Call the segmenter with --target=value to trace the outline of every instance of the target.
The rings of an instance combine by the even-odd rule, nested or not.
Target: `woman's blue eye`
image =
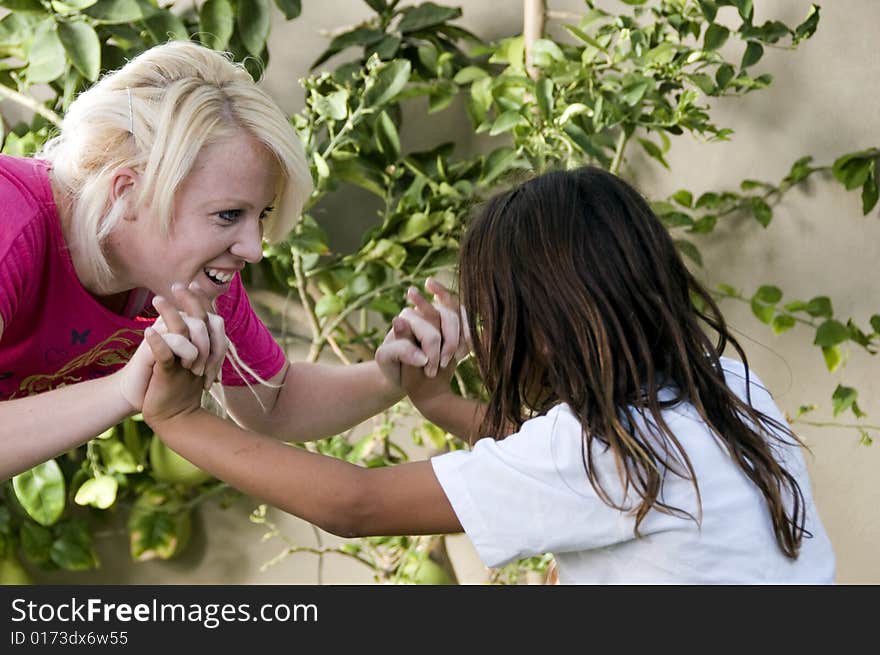
[[[232,209],[228,210],[223,210],[217,213],[218,217],[225,221],[232,222],[238,219],[242,215],[242,210],[238,209]]]
[[[260,219],[261,221],[267,218],[270,213],[274,212],[274,206],[268,206],[270,207],[266,207],[260,215]]]

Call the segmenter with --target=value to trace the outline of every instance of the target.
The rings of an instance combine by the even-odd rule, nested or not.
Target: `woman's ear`
[[[111,185],[111,200],[113,204],[127,198],[133,199],[133,195],[136,191],[140,181],[140,175],[129,167],[118,169],[114,175]],[[125,220],[134,220],[135,216],[127,212],[125,216]]]

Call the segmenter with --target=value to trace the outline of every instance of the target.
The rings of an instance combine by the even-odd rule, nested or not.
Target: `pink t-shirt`
[[[48,176],[48,162],[0,155],[0,315],[4,323],[0,339],[0,401],[48,391],[65,385],[109,375],[125,364],[142,340],[143,330],[155,320],[155,316],[142,315],[130,318],[113,313],[102,305],[83,288],[75,272],[63,235]],[[283,351],[252,309],[240,279],[237,274],[228,292],[216,300],[216,309],[225,321],[227,335],[234,344],[241,359],[264,379],[270,378],[280,371],[286,359]],[[226,360],[221,376],[225,385],[240,386],[246,383]]]

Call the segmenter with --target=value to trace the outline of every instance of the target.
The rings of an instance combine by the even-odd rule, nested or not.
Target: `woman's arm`
[[[138,370],[144,380],[140,391],[142,399],[153,359],[145,346],[140,357],[136,355],[123,369],[109,376],[68,386],[33,396],[0,402],[0,480],[4,480],[63,453],[84,443],[138,410],[139,402],[136,406],[127,394],[137,395],[139,384],[136,378]]]
[[[226,408],[241,426],[287,441],[306,441],[338,434],[388,408],[403,397],[401,385],[401,365],[413,366],[425,371],[428,377],[436,376],[439,369],[453,359],[459,346],[460,326],[458,312],[443,304],[434,307],[413,288],[407,294],[416,309],[407,308],[393,322],[398,326],[405,326],[406,337],[401,337],[401,331],[392,327],[376,353],[374,361],[347,366],[299,362],[289,363],[265,385],[254,385],[250,387],[224,387]],[[435,284],[435,288],[448,294],[445,289]]]
[[[0,402],[0,480],[4,480],[81,445],[140,410],[147,384],[152,371],[153,359],[148,344],[141,344],[129,362],[117,372],[105,377],[70,385],[51,391],[19,399]],[[186,324],[180,319],[181,325],[167,335],[172,351],[189,363],[208,360],[191,344],[193,321],[188,320]],[[180,315],[169,303],[160,300],[161,319],[157,323],[162,332],[168,332],[164,322],[179,319]],[[3,320],[0,316],[0,344],[3,336]]]

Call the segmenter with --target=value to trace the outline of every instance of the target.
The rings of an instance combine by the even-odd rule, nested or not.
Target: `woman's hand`
[[[167,345],[180,360],[182,366],[192,371],[197,375],[204,375],[206,390],[216,380],[225,355],[227,343],[222,318],[208,310],[211,306],[207,297],[195,284],[187,288],[177,283],[173,288],[177,302],[188,312],[183,314],[167,299],[161,296],[155,296],[152,303],[160,315],[153,327],[162,337]],[[131,359],[119,373],[119,387],[122,395],[135,411],[140,411],[152,371],[154,360],[147,343],[142,343]]]

